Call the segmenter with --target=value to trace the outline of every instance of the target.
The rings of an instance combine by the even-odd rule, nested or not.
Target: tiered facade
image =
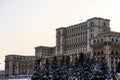
[[[51,47],[43,46],[37,46],[39,47],[35,47],[35,56],[38,58],[49,56],[51,56],[55,54],[55,47]]]
[[[56,53],[59,54],[70,54],[83,52],[84,53],[89,53],[91,52],[91,48],[90,43],[91,45],[91,40],[92,40],[100,34],[102,33],[106,33],[106,32],[110,31],[109,22],[111,20],[100,18],[95,17],[95,18],[90,19],[85,22],[78,24],[67,27],[64,27],[56,29]]]
[[[28,56],[14,55],[7,55],[5,59],[5,76],[9,76],[22,75],[31,75],[33,72],[35,61],[35,56]]]
[[[119,61],[120,63],[120,33],[111,31],[110,28],[110,21],[109,19],[105,19],[96,17],[93,18],[89,19],[85,22],[70,26],[67,27],[63,27],[56,29],[56,46],[54,47],[49,47],[43,46],[35,47],[35,56],[34,58],[34,56],[30,58],[26,56],[28,59],[24,59],[25,56],[10,55],[6,56],[5,65],[5,74],[8,75],[14,75],[12,74],[19,75],[24,75],[24,72],[26,72],[26,74],[31,74],[33,69],[34,63],[35,57],[36,57],[39,58],[44,58],[56,55],[56,56],[65,55],[69,55],[72,57],[71,55],[78,54],[82,52],[83,53],[87,55],[91,58],[101,59],[104,56],[107,61],[111,71],[116,71],[116,66]],[[22,68],[23,67],[27,68],[26,69],[22,71],[21,72]]]
[[[94,40],[92,40],[92,44],[91,45],[92,49],[92,53],[91,56],[97,59],[100,59],[101,57],[105,57],[108,63],[108,67],[109,66],[111,71],[116,71],[116,67],[117,65],[120,61],[120,33],[111,31],[109,32],[107,32],[99,35],[98,37],[94,38]]]

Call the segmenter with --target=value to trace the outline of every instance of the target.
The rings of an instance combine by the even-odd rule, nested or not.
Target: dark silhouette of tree
[[[76,55],[75,62],[75,66],[78,67],[79,66],[79,62],[77,58],[77,57]]]
[[[84,61],[85,58],[84,53],[80,53],[79,56],[79,61],[80,63]]]
[[[65,57],[66,56],[62,55],[62,59],[60,63],[61,66],[64,66],[65,64]]]
[[[49,60],[50,59],[46,58],[46,62],[45,65],[48,70],[49,68],[49,64],[50,66]]]
[[[61,60],[59,62],[56,56],[54,56],[52,61],[50,63],[49,59],[46,59],[46,62],[42,67],[40,71],[39,68],[40,67],[36,66],[40,64],[36,64],[35,68],[34,79],[32,80],[39,80],[39,77],[42,80],[110,80],[111,78],[111,76],[109,68],[107,65],[107,63],[105,59],[105,58],[100,59],[102,60],[96,60],[93,58],[94,59],[86,58],[83,53],[80,53],[78,59],[77,56],[71,61],[69,56],[65,56],[63,55]],[[120,66],[120,63],[117,65]]]
[[[54,56],[54,58],[52,62],[52,68],[55,69],[58,67],[58,61],[56,56]]]
[[[119,73],[120,73],[120,62],[119,62],[116,67],[116,72]]]
[[[68,55],[66,58],[66,65],[68,69],[70,65],[70,57]]]
[[[40,80],[40,73],[39,75],[40,71],[40,65],[39,67],[40,63],[40,59],[39,59],[34,62],[36,62],[34,67],[34,71],[32,76],[31,79],[34,80]]]

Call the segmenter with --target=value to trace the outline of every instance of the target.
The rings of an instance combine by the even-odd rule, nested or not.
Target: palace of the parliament
[[[70,55],[72,59],[72,55],[78,54],[82,52],[90,58],[101,59],[102,57],[106,57],[105,58],[111,71],[116,71],[116,65],[119,61],[120,63],[120,33],[118,32],[111,31],[110,25],[110,21],[111,20],[102,18],[96,17],[92,18],[91,18],[84,22],[66,27],[61,27],[56,29],[56,44],[54,47],[42,46],[35,47],[35,56],[31,56],[13,55],[6,55],[5,60],[5,76],[20,75],[29,75],[33,73],[34,66],[36,57],[39,58],[49,58],[55,55],[57,56],[64,55]]]

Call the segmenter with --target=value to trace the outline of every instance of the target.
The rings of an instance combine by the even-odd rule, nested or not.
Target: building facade
[[[95,37],[91,44],[92,49],[93,49],[91,53],[91,56],[97,59],[101,59],[101,57],[105,57],[108,63],[108,67],[109,66],[111,71],[116,71],[116,67],[117,65],[120,61],[120,33],[111,31],[106,33],[101,34],[97,37]]]
[[[56,29],[56,54],[70,54],[83,52],[84,53],[90,53],[91,51],[91,45],[90,47],[91,40],[98,36],[99,34],[104,33],[108,31],[110,31],[109,22],[111,21],[107,19],[99,18],[95,17],[95,18],[88,19],[87,21],[79,24],[73,25],[68,27],[64,27]]]
[[[73,54],[77,54],[81,53],[81,52],[86,54],[90,54],[89,58],[90,57],[93,58],[93,57],[97,59],[102,59],[100,58],[105,57],[107,61],[111,71],[115,71],[116,70],[116,66],[120,59],[120,54],[119,56],[120,50],[119,51],[120,46],[120,34],[119,32],[115,32],[111,31],[110,26],[110,21],[111,20],[102,18],[101,18],[96,17],[89,19],[85,22],[70,26],[66,27],[63,27],[56,29],[56,46],[54,52],[55,50],[55,55],[59,55],[68,54],[66,55]],[[36,56],[44,57],[49,54],[49,56],[51,56],[49,52],[48,54],[47,52],[49,48],[45,47],[37,47],[35,48],[36,54]],[[42,48],[44,48],[43,51],[42,53]]]
[[[35,61],[35,56],[27,56],[13,55],[7,55],[5,58],[5,76],[9,76],[22,75],[29,75],[33,74],[33,72]]]
[[[38,58],[51,56],[55,54],[55,47],[51,47],[43,46],[37,46],[39,47],[35,47],[35,56],[38,57]]]
[[[35,47],[35,56],[29,56],[11,55],[7,55],[5,59],[5,76],[20,75],[29,75],[33,73],[34,66],[35,62],[35,58],[52,58],[51,56],[57,55],[58,56],[66,55],[70,55],[71,59],[74,59],[75,56],[82,52],[83,53],[91,58],[101,59],[104,56],[107,61],[111,71],[116,71],[116,66],[120,61],[120,33],[118,32],[114,32],[110,30],[110,21],[111,20],[102,18],[95,17],[90,19],[89,19],[85,22],[70,26],[66,27],[63,27],[56,29],[56,46],[54,47],[41,46]],[[44,64],[44,59],[43,62]]]

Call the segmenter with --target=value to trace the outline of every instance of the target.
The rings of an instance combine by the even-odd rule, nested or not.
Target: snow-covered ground
[[[25,78],[27,79],[22,78],[24,79],[7,79],[10,80],[32,80],[29,78]]]
[[[31,80],[31,75],[21,75],[17,76],[13,76],[4,78],[1,79],[0,77],[0,80]]]
[[[120,76],[120,73],[117,73],[118,76]]]
[[[20,79],[0,79],[1,80],[32,80],[29,78],[22,78]]]

